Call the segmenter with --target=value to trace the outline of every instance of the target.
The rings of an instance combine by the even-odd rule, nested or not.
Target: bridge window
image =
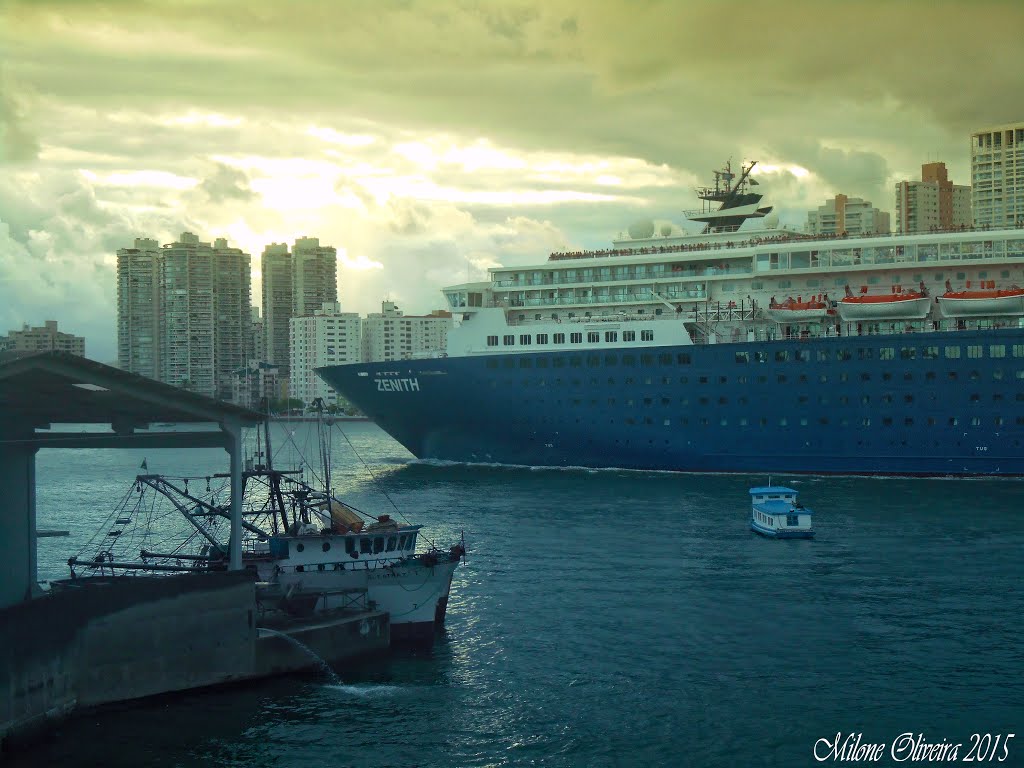
[[[492,347],[498,345],[498,335],[492,335],[487,337],[487,346]]]
[[[505,335],[503,338],[503,344],[506,346],[511,346],[515,344],[515,339],[514,335]]]
[[[588,343],[598,343],[600,340],[600,333],[591,331],[587,335],[587,339]]]
[[[537,334],[536,341],[537,345],[543,345],[548,343],[548,334]]]
[[[641,330],[641,341],[654,341],[654,330]]]
[[[635,331],[623,331],[623,341],[628,342],[635,341],[635,335],[636,337]],[[1024,345],[1022,345],[1022,349],[1024,349]]]
[[[582,333],[578,332],[570,333],[570,343],[577,344],[582,343]]]
[[[553,336],[553,342],[556,344],[565,344],[565,333],[555,333]]]
[[[605,334],[605,342],[613,343],[618,341],[618,331],[606,331]]]
[[[522,334],[519,338],[520,344],[525,346],[531,344],[532,337],[528,334]]]

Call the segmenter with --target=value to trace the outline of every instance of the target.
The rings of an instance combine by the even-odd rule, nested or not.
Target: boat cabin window
[[[384,536],[379,536],[374,538],[373,543],[373,550],[375,554],[379,553],[384,551]]]
[[[350,554],[356,551],[356,539],[351,537],[346,537],[345,542],[345,551]]]
[[[787,515],[787,526],[797,526],[799,523],[799,519],[797,515]]]
[[[406,547],[406,537],[405,533],[399,537],[398,548],[400,550],[404,550]]]
[[[407,541],[406,546],[406,550],[414,550],[416,538],[416,534],[410,534]]]
[[[360,552],[364,554],[372,554],[372,541],[369,537],[364,537],[360,539]]]
[[[397,540],[397,536],[391,535],[387,539],[386,551],[390,552],[396,549]]]

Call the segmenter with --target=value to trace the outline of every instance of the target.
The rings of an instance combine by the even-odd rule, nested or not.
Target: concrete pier
[[[283,637],[259,632],[253,575],[245,571],[220,573],[153,577],[90,578],[48,595],[0,610],[0,748],[11,737],[42,730],[48,723],[82,709],[154,695],[258,678],[316,666],[319,662]],[[274,631],[291,635],[327,662],[337,662],[356,656],[389,648],[388,615],[376,611],[356,614],[342,613],[299,622],[280,620],[272,624]]]

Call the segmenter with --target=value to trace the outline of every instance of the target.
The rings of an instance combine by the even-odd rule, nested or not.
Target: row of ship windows
[[[535,386],[540,387],[548,387],[549,383],[547,379],[541,378],[535,380],[523,379],[521,383],[523,387]],[[963,380],[979,381],[982,375],[975,369],[963,375]],[[843,373],[833,379],[833,383],[848,383],[851,379],[847,373]],[[1004,379],[1004,370],[998,369],[992,372],[992,381],[1000,381]],[[937,372],[929,371],[923,376],[926,383],[938,380]],[[960,380],[960,371],[948,371],[947,378],[952,381]],[[790,379],[784,373],[776,376],[776,382],[780,384],[790,383]],[[859,376],[860,382],[869,382],[873,378],[869,372],[862,372]],[[625,386],[632,386],[638,383],[633,377],[625,377],[621,383]],[[746,376],[736,377],[736,384],[745,385],[752,380]],[[791,381],[805,384],[810,380],[807,375],[803,374]],[[758,376],[751,379],[758,384],[767,384],[768,376]],[[562,378],[556,378],[551,381],[550,386],[559,387],[566,383]],[[702,376],[695,380],[701,384],[710,384],[712,377]],[[1024,370],[1018,370],[1013,373],[1017,381],[1024,381]],[[819,384],[829,384],[829,376],[821,375],[816,379]],[[891,373],[883,373],[880,381],[889,382],[894,381]],[[582,386],[581,379],[573,379],[569,381],[571,387],[578,388]],[[901,379],[906,382],[912,382],[915,377],[908,371]],[[669,377],[662,377],[660,384],[665,385],[673,385],[673,380]],[[717,384],[728,384],[728,377],[718,377]],[[647,377],[641,382],[646,385],[653,385],[653,378]],[[680,377],[679,384],[689,384],[689,377]],[[616,380],[610,376],[607,381],[607,385],[616,386]],[[589,382],[590,386],[599,386],[597,378],[591,378]],[[1024,391],[1016,396],[1018,401],[1024,401]],[[993,394],[993,401],[1001,400],[1001,394]],[[807,395],[800,395],[800,402],[807,402]],[[727,403],[727,398],[719,397],[719,404]],[[499,382],[491,381],[491,388],[497,388]],[[504,381],[505,386],[514,384],[512,379]],[[972,402],[978,402],[977,395],[972,395]],[[845,404],[847,398],[843,396],[839,400]],[[701,398],[702,405],[707,402],[707,398]],[[820,402],[827,402],[827,397],[822,397]],[[741,403],[745,402],[745,398],[740,398]],[[689,402],[684,398],[682,402]]]
[[[930,417],[916,422],[932,426],[936,426],[943,422],[949,427],[970,426],[981,427],[987,421],[978,415],[969,419],[956,417],[945,419]],[[889,417],[874,419],[866,417],[854,421],[854,425],[869,427],[879,423],[884,427],[896,426],[900,420]],[[761,427],[768,427],[770,419],[763,417],[752,419],[741,417],[732,422],[737,426],[744,427],[754,425]],[[676,421],[677,426],[688,426],[692,423],[701,426],[711,426],[713,420],[708,417],[693,418],[683,417]],[[797,419],[782,417],[777,420],[777,426],[811,426],[811,419],[804,417]],[[817,426],[828,426],[832,423],[845,427],[850,426],[850,420],[845,417],[831,421],[827,416],[814,420]],[[628,425],[655,425],[655,420],[650,417],[639,419],[628,417],[623,422]],[[998,427],[1005,426],[1010,422],[999,415],[991,418],[990,425]],[[713,422],[719,426],[725,427],[730,426],[730,419],[723,417]],[[902,420],[902,426],[910,427],[915,425],[915,418],[907,417]],[[1024,416],[1017,416],[1014,423],[1018,426],[1024,426]],[[664,419],[661,424],[667,427],[673,424],[672,419]],[[614,419],[609,422],[614,425]]]
[[[604,331],[604,339],[605,343],[617,343],[619,339],[619,331]],[[531,346],[535,337],[531,334],[520,334],[518,345],[525,346]],[[551,344],[566,344],[566,333],[553,333],[551,337]],[[601,343],[601,332],[591,331],[586,334],[588,343]],[[583,332],[570,332],[569,337],[569,343],[576,344],[583,343]],[[654,330],[640,330],[640,341],[654,341]],[[514,334],[509,334],[502,337],[502,346],[516,346],[516,338]],[[636,341],[636,331],[622,331],[622,342],[631,342]],[[540,333],[535,336],[536,345],[547,345],[549,341],[549,334]],[[499,345],[499,336],[490,334],[487,338],[487,347],[495,347]]]
[[[629,398],[622,401],[622,405],[633,408],[639,404],[645,407],[655,406],[655,398],[647,397],[640,399]],[[709,397],[694,398],[694,403],[705,407],[715,404],[720,406],[729,404],[729,398],[720,395],[714,403]],[[887,393],[875,398],[876,404],[888,405],[898,401],[895,396]],[[861,395],[858,401],[855,397],[855,404],[868,405],[872,404],[872,395]],[[842,395],[835,398],[836,405],[850,405],[850,396]],[[810,399],[807,394],[797,395],[797,403],[801,405],[810,404]],[[749,398],[740,395],[735,401],[737,405],[744,406],[749,405]],[[819,405],[827,405],[831,403],[829,396],[823,395],[816,398]],[[978,393],[972,393],[969,397],[970,403],[980,403],[983,397]],[[911,404],[915,402],[915,395],[907,394],[902,397],[902,403]],[[661,397],[659,404],[665,407],[672,406],[672,398]],[[994,393],[991,401],[996,403],[1005,401],[1002,393]],[[690,405],[691,401],[688,397],[678,398],[678,404],[685,407]],[[573,398],[570,402],[572,406],[578,407],[585,404],[581,398]],[[1016,402],[1024,402],[1024,391],[1015,394]],[[928,399],[934,402],[938,400],[937,392],[928,393]],[[606,402],[608,406],[618,405],[616,398],[607,398]],[[588,404],[595,408],[598,404],[598,399],[591,399]]]
[[[1004,359],[1010,354],[1015,358],[1024,358],[1024,344],[1011,345],[1009,349],[1003,344],[986,345],[902,347],[856,348],[856,354],[849,348],[815,350],[813,358],[816,362],[886,360],[913,360],[959,359],[963,357],[970,359]],[[656,364],[664,366],[692,364],[691,353],[627,354],[616,354],[565,357],[507,357],[486,359],[486,366],[491,369],[516,367],[523,368],[548,368],[572,367],[588,367],[637,366],[649,367]],[[736,364],[778,362],[812,362],[812,350],[807,349],[780,349],[772,353],[763,350],[734,352]]]

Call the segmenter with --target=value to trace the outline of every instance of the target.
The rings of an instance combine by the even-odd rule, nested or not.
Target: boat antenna
[[[328,513],[330,513],[330,505],[332,500],[331,483],[331,436],[330,429],[324,430],[324,400],[318,396],[313,402],[317,412],[317,426],[321,459],[323,466],[325,491],[328,502]]]
[[[273,471],[272,462],[272,448],[270,434],[270,410],[268,398],[263,398],[263,402],[266,406],[266,415],[263,422],[264,438],[266,453],[265,469],[270,487],[271,498],[277,502],[282,526],[282,532],[287,532],[289,525],[280,484],[280,475]]]

